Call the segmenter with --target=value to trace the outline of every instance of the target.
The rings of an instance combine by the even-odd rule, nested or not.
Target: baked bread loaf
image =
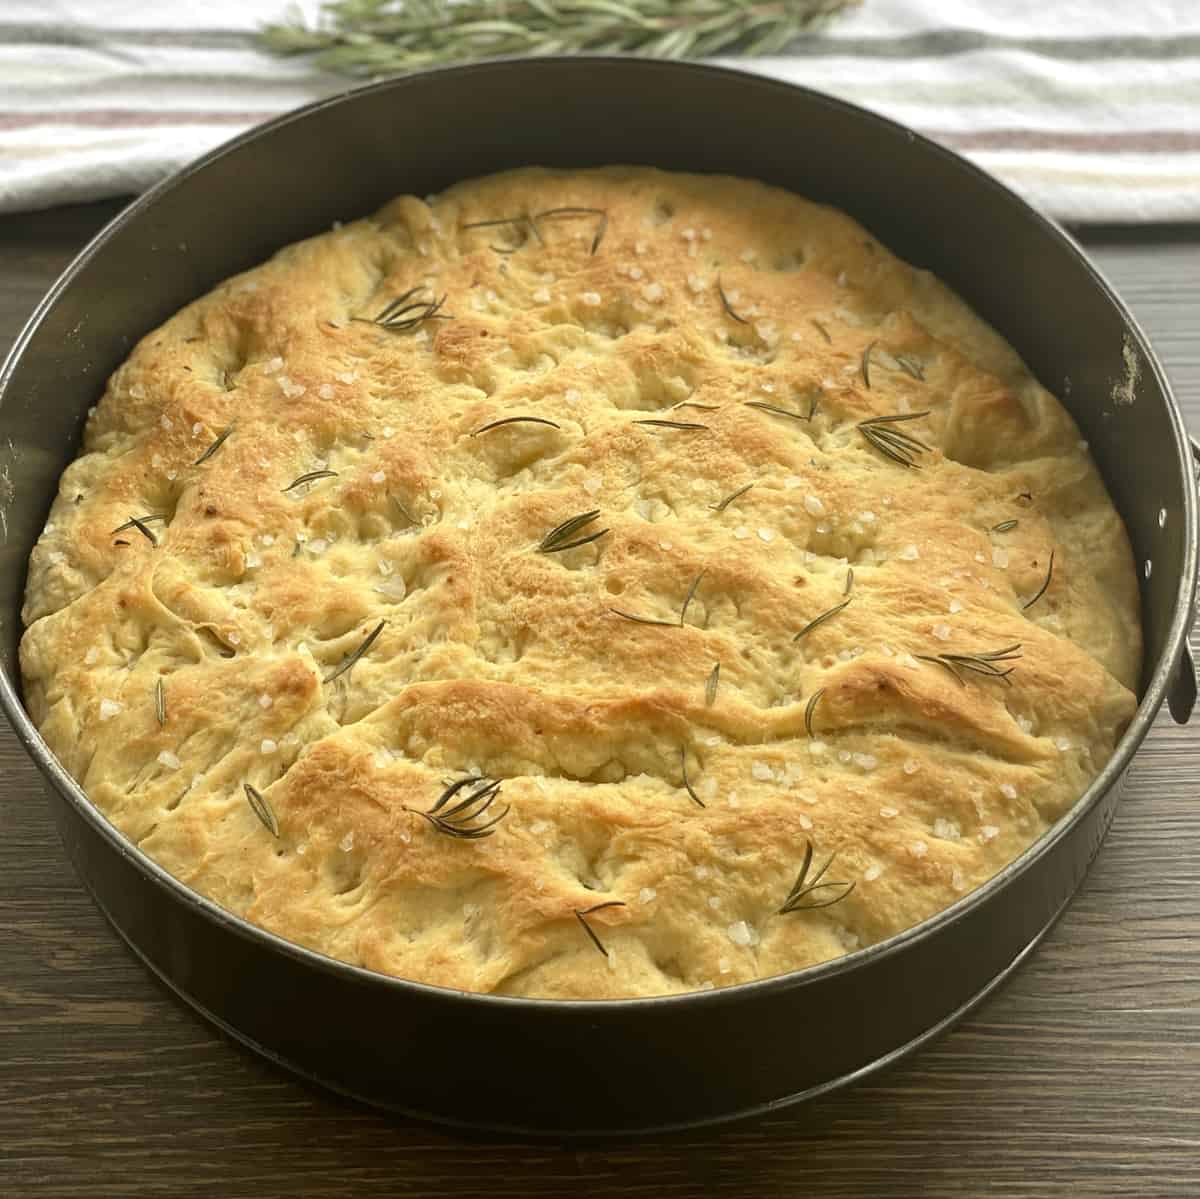
[[[144,338],[106,387],[30,561],[22,660],[28,708],[53,751],[115,827],[186,884],[260,926],[335,958],[426,983],[483,992],[562,998],[658,995],[739,983],[813,964],[885,938],[947,907],[1013,859],[1073,805],[1107,760],[1134,709],[1141,654],[1137,589],[1127,535],[1072,420],[999,336],[936,279],[899,261],[847,216],[751,181],[617,168],[569,173],[527,169],[462,184],[426,201],[402,196],[374,215],[303,242],[221,285]]]

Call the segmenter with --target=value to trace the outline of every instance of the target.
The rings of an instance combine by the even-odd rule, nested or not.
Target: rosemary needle
[[[726,314],[736,322],[745,325],[749,324],[748,319],[738,314],[733,308],[728,296],[723,287],[721,280],[718,275],[717,284],[717,289],[722,306]]]
[[[832,853],[825,863],[810,880],[808,874],[813,858],[813,847],[811,841],[807,841],[805,854],[796,880],[777,914],[787,914],[803,910],[811,910],[830,906],[846,898],[855,887],[855,882],[822,882],[821,880],[835,859],[836,851]],[[828,889],[838,889],[840,893],[832,898],[810,902],[806,902],[812,895]]]
[[[706,571],[702,569],[691,584],[688,590],[682,606],[679,623],[681,627],[684,625],[686,615],[688,608],[694,597],[698,587]]]
[[[810,322],[818,331],[827,343],[832,344],[832,338],[825,326],[818,320],[814,318],[810,318]]]
[[[155,712],[157,721],[160,726],[165,726],[167,718],[165,691],[165,687],[163,679],[160,676],[156,682],[155,691]]]
[[[848,567],[843,594],[848,597],[853,589],[855,576],[853,567]]]
[[[814,408],[807,416],[803,414],[775,405],[759,401],[747,401],[745,405],[776,415],[804,422],[812,419]]]
[[[195,466],[202,464],[214,455],[221,447],[233,431],[234,426],[231,424],[222,431],[193,464]]]
[[[798,641],[825,622],[845,609],[851,601],[851,596],[820,614],[811,620],[794,636],[793,641]]]
[[[633,622],[648,625],[654,625],[670,627],[677,627],[676,622],[660,619],[643,617],[610,607],[608,610],[614,614]]]
[[[824,693],[824,687],[813,693],[806,706],[804,716],[804,722],[807,735],[811,738],[815,737],[813,720],[816,708]]]
[[[1010,519],[993,526],[990,531],[994,533],[1002,533],[1010,531],[1018,526],[1019,522],[1017,519]]]
[[[316,470],[303,474],[294,480],[286,487],[281,489],[281,493],[287,493],[303,485],[320,479],[337,477],[339,473],[331,470],[323,469],[321,470]]]
[[[1047,572],[1044,580],[1040,588],[1032,598],[1022,605],[1022,609],[1026,610],[1033,606],[1046,592],[1050,584],[1053,574],[1055,551],[1052,549],[1049,559]]]
[[[755,486],[754,481],[745,485],[724,498],[718,504],[709,506],[715,511],[719,513],[724,511],[731,503],[746,493]]]
[[[597,950],[607,958],[610,954],[588,923],[585,917],[595,912],[608,908],[626,906],[623,901],[607,901],[590,907],[586,909],[574,909],[574,915]]]
[[[643,425],[682,430],[706,430],[710,427],[700,423],[675,421],[658,419],[640,419],[632,423]]]
[[[277,839],[280,835],[277,819],[270,804],[264,795],[248,782],[243,784],[246,797],[253,812],[260,821]]]
[[[573,540],[574,535],[597,519],[601,510],[593,510],[572,517],[557,526],[544,536],[538,547],[540,553],[555,553],[578,547],[596,540],[610,531],[606,528]]]
[[[110,535],[115,536],[131,528],[136,528],[139,524],[144,525],[157,522],[165,522],[166,518],[164,514],[147,514],[136,518],[131,516],[123,523],[112,530]]]
[[[861,371],[864,383],[867,389],[871,389],[870,373],[871,355],[878,341],[872,341],[867,345],[862,354],[861,361]]]
[[[365,655],[385,627],[386,621],[382,619],[366,637],[363,642],[334,669],[323,681],[329,683],[335,680],[342,674],[351,669],[358,660]]]
[[[536,423],[549,426],[555,429],[561,429],[560,425],[551,420],[534,416],[514,416],[497,420],[483,426],[471,433],[470,437],[474,437],[478,435],[503,426],[518,423]]]
[[[714,666],[707,680],[705,690],[705,698],[706,706],[712,707],[716,699],[719,682],[720,668],[720,664],[718,661]]]
[[[682,779],[683,785],[692,801],[702,808],[707,807],[698,796],[689,780],[687,768],[687,754],[686,747],[681,746],[680,751],[680,755]]]

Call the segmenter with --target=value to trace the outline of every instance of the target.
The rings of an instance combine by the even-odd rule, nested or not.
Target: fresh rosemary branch
[[[377,77],[483,57],[520,54],[539,55],[591,52],[621,52],[659,58],[704,58],[724,52],[740,52],[750,56],[776,53],[854,0],[510,0],[342,0],[324,5],[322,17],[311,27],[299,21],[265,27],[260,40],[265,50],[280,55],[312,54],[321,68],[349,75]]]
[[[1055,551],[1052,549],[1049,559],[1048,567],[1045,579],[1041,586],[1035,595],[1022,605],[1022,609],[1026,610],[1033,606],[1046,592],[1051,582],[1054,566]]]
[[[705,696],[706,706],[711,707],[715,702],[719,683],[720,669],[720,664],[719,662],[714,665],[713,669],[708,678],[705,689]]]
[[[324,469],[313,471],[303,474],[291,482],[288,486],[281,490],[282,493],[287,493],[303,485],[320,479],[337,477],[339,473],[331,470]]]
[[[166,706],[165,689],[164,681],[160,676],[156,682],[155,691],[155,711],[157,723],[161,726],[165,726],[167,718]]]
[[[811,620],[794,636],[793,641],[798,641],[825,622],[845,609],[851,601],[851,596],[836,605],[823,612]]]
[[[502,426],[518,423],[536,423],[560,429],[560,425],[551,420],[534,416],[512,416],[514,417],[503,418],[489,423],[472,432],[469,436],[474,437]]]
[[[811,910],[830,906],[846,898],[855,887],[855,882],[822,882],[821,880],[835,859],[836,850],[810,880],[807,875],[813,860],[813,847],[811,841],[807,841],[805,855],[797,878],[787,898],[779,910],[779,914],[787,914],[803,910]],[[831,898],[819,900],[811,899],[816,893],[828,889],[836,889],[840,892]]]
[[[745,485],[724,498],[718,504],[709,506],[717,513],[723,512],[731,503],[746,493],[756,485],[752,482]]]
[[[682,779],[683,785],[689,796],[696,805],[702,808],[706,807],[694,789],[689,779],[687,767],[687,752],[686,747],[681,746],[680,751],[680,755]]]
[[[222,431],[193,464],[195,466],[201,465],[215,454],[221,447],[233,431],[234,426],[231,424]]]
[[[544,536],[538,547],[540,553],[552,553],[561,552],[593,542],[610,531],[606,528],[579,538],[573,539],[574,535],[597,519],[601,510],[593,510],[570,518],[554,528]]]
[[[248,782],[243,784],[246,797],[253,812],[260,821],[277,839],[280,835],[277,819],[270,804],[264,795]]]
[[[440,298],[418,299],[419,294],[427,290],[422,284],[410,289],[392,300],[373,318],[351,318],[359,323],[372,323],[382,328],[396,332],[413,331],[429,319],[454,319],[449,315],[440,311],[447,298],[444,293]]]
[[[868,443],[887,457],[908,468],[919,469],[916,458],[919,453],[930,451],[931,447],[904,431],[892,427],[897,423],[921,418],[929,415],[928,411],[896,414],[875,417],[859,422],[856,427]],[[864,374],[867,360],[864,355]]]
[[[745,325],[749,324],[748,319],[738,314],[734,309],[724,289],[719,276],[717,282],[717,288],[721,304],[726,314],[737,323]]]
[[[587,922],[585,917],[595,912],[608,908],[626,906],[623,901],[607,901],[582,910],[574,908],[574,915],[597,950],[607,958],[609,956],[608,951]]]
[[[1005,669],[999,664],[1012,662],[1021,659],[1021,643],[1014,644],[998,650],[966,654],[954,653],[940,654],[935,656],[918,654],[914,656],[921,660],[941,666],[946,669],[965,687],[966,681],[959,671],[965,671],[1000,680],[1011,686],[1008,677],[1016,667],[1009,666]]]
[[[492,835],[495,827],[510,811],[508,806],[481,824],[477,823],[490,809],[500,791],[501,781],[490,781],[478,776],[469,776],[448,785],[429,811],[405,808],[426,820],[436,830],[450,837],[466,840],[476,840]],[[456,803],[446,806],[460,791],[481,784]]]
[[[359,646],[340,663],[323,681],[329,683],[335,680],[342,674],[351,669],[358,660],[365,655],[385,627],[386,621],[381,620]]]

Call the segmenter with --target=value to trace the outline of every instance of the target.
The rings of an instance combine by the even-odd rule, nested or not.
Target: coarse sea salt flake
[[[544,287],[540,287],[532,293],[532,298],[536,303],[543,304],[549,303],[551,299],[551,295],[548,289]]]
[[[167,750],[163,750],[157,756],[158,763],[167,769],[176,770],[180,768],[181,762],[177,755]]]
[[[720,898],[716,896],[711,896],[707,898],[707,904],[710,909],[715,910],[719,909],[721,902]]]
[[[638,899],[643,904],[647,904],[653,901],[657,895],[655,888],[642,888],[639,892]]]
[[[797,817],[798,822],[801,828],[807,831],[813,829],[813,821],[805,813],[799,813]]]
[[[585,305],[593,307],[598,307],[602,302],[602,298],[599,293],[592,291],[587,291],[582,293],[580,298]]]
[[[754,929],[743,920],[731,924],[727,930],[727,934],[733,943],[742,947],[748,947],[757,943],[758,937]]]
[[[881,807],[879,810],[879,815],[885,819],[892,819],[899,815],[898,809],[891,807]]]
[[[329,400],[334,398],[335,391],[332,385],[326,383],[320,385],[318,389],[318,395],[320,399]]]
[[[932,631],[933,636],[939,640],[946,641],[950,639],[952,631],[949,625],[945,624],[938,624],[933,626]]]
[[[863,880],[869,882],[874,881],[879,878],[882,872],[881,867],[876,864],[871,864],[863,873]]]
[[[919,771],[919,763],[914,759],[909,759],[904,762],[902,769],[904,773],[908,775],[912,775]]]
[[[910,852],[917,857],[923,857],[928,851],[928,846],[923,840],[916,840],[910,847]]]
[[[909,544],[899,551],[896,557],[905,561],[914,561],[919,559],[919,552],[918,547],[914,544]]]
[[[705,865],[700,865],[695,867],[693,873],[695,878],[699,881],[703,881],[708,878],[710,871]]]
[[[1017,792],[1015,787],[1010,783],[1002,783],[999,788],[1002,795],[1011,800],[1017,798]]]
[[[1066,752],[1072,748],[1072,742],[1068,739],[1062,736],[1054,738],[1054,743],[1057,749],[1061,752]]]
[[[773,777],[773,772],[771,766],[763,761],[756,760],[752,762],[751,771],[753,777],[758,780],[763,781],[771,780]]]
[[[275,753],[278,747],[277,743],[274,739],[264,738],[260,744],[260,753],[267,755]]]
[[[979,835],[980,841],[986,843],[998,836],[1000,830],[997,826],[991,825],[985,825],[980,828]]]
[[[106,721],[114,717],[124,709],[121,703],[106,698],[101,700],[99,707],[99,717],[101,721]]]
[[[736,526],[733,532],[734,538],[741,540],[748,538],[750,535],[749,529],[745,526]]]
[[[662,285],[656,282],[645,285],[642,289],[642,294],[645,299],[650,302],[658,302],[664,297],[664,289]]]
[[[957,822],[941,817],[936,818],[932,827],[933,834],[940,839],[947,840],[959,840],[961,836],[961,829]]]
[[[95,647],[91,647],[87,651],[84,657],[84,663],[89,666],[93,665],[99,660],[99,651]]]
[[[344,837],[339,842],[339,849],[343,852],[349,852],[353,849],[354,843],[354,831],[346,832]]]
[[[380,484],[386,481],[386,473],[381,470],[377,470],[371,476],[371,481],[376,484]]]
[[[764,542],[769,543],[774,539],[775,535],[774,531],[769,528],[763,527],[757,530],[759,538]]]

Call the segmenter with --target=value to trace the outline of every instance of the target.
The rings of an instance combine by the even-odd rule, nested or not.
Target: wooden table
[[[1200,1194],[1200,727],[1177,729],[1164,715],[1137,759],[1132,785],[1103,851],[1071,909],[1015,978],[940,1042],[867,1083],[802,1108],[729,1128],[636,1143],[581,1147],[468,1137],[366,1110],[296,1081],[213,1030],[153,979],[118,941],[68,867],[44,807],[38,776],[6,726],[0,733],[0,1193],[7,1195],[250,1195],[575,1196],[895,1196]],[[1200,227],[1081,231],[1084,241],[1142,320],[1166,363],[1194,429],[1200,428]],[[53,277],[118,206],[103,204],[0,219],[0,352],[6,348]]]

